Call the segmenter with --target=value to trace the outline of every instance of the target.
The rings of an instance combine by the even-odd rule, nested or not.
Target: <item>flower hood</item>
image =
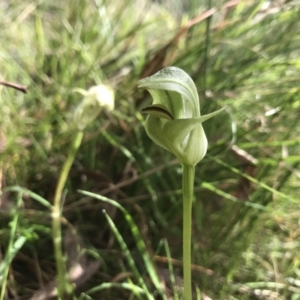
[[[193,166],[203,159],[206,153],[208,145],[206,136],[202,126],[203,122],[219,113],[222,109],[207,115],[201,116],[199,99],[196,87],[190,76],[182,70],[176,67],[167,67],[153,75],[139,81],[138,87],[146,89],[149,91],[153,99],[153,104],[141,111],[148,114],[145,124],[145,128],[148,135],[152,140],[160,146],[173,153],[179,160],[183,164]]]

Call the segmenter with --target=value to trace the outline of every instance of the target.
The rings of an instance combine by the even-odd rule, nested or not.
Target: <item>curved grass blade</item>
[[[92,294],[93,293],[98,292],[105,289],[118,288],[125,289],[129,290],[138,295],[138,294],[141,295],[145,293],[144,289],[143,289],[138,286],[131,283],[104,283],[100,285],[95,287],[84,293],[86,295]],[[81,298],[79,299],[85,299],[83,298],[79,297]],[[89,297],[88,299],[93,299]],[[153,297],[152,299],[154,299]]]
[[[151,259],[147,251],[146,246],[143,240],[138,228],[136,224],[131,216],[124,207],[123,207],[117,202],[104,196],[81,190],[78,190],[78,192],[84,195],[103,201],[109,203],[122,211],[126,220],[130,227],[132,233],[137,245],[137,247],[142,256],[143,259],[146,267],[147,267],[147,271],[155,287],[159,292],[163,298],[165,300],[167,299],[163,292],[157,275]]]
[[[2,262],[0,265],[0,280],[1,290],[0,299],[3,300],[5,296],[5,293],[9,268],[10,265],[15,256],[22,247],[26,241],[26,239],[24,236],[20,236],[15,240],[18,222],[19,214],[19,209],[21,205],[22,201],[23,192],[21,190],[18,194],[17,199],[17,208],[10,226],[11,226],[11,228],[9,242],[4,260]]]
[[[141,286],[144,294],[145,292],[148,298],[149,299],[154,299],[151,295],[143,279],[143,278],[137,268],[134,260],[122,236],[118,230],[114,223],[104,209],[103,212],[109,224],[115,235],[126,258],[134,274],[138,281],[140,286]],[[139,293],[136,294],[136,289],[133,289],[134,294],[138,295],[139,297]]]
[[[169,245],[166,239],[164,239],[163,242],[164,247],[166,252],[166,254],[168,261],[168,265],[170,276],[171,285],[173,290],[174,300],[179,300],[179,296],[176,289],[176,282],[174,274],[174,270],[173,267],[171,254],[170,250]]]
[[[44,206],[50,209],[53,207],[48,201],[37,194],[25,188],[23,188],[19,186],[13,186],[11,187],[10,187],[3,189],[3,192],[15,192],[19,193],[26,194]]]

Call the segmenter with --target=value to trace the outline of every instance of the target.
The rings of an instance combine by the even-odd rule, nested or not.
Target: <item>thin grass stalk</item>
[[[193,191],[195,170],[194,166],[183,165],[183,176],[182,180],[183,196],[183,271],[184,283],[183,300],[192,300],[192,293],[191,270],[191,242],[192,220],[192,211]]]
[[[196,299],[198,300],[202,300],[201,292],[199,288],[197,286],[196,289]]]
[[[207,18],[206,23],[206,28],[205,47],[205,52],[204,71],[204,82],[203,87],[205,92],[207,90],[208,78],[210,71],[210,59],[211,39],[211,30],[212,16],[211,16]],[[212,7],[212,1],[210,0],[208,0],[207,10],[210,10]],[[204,93],[204,97],[206,94],[207,93]]]
[[[168,261],[168,266],[170,275],[170,279],[173,291],[174,300],[179,300],[178,292],[176,290],[176,282],[174,274],[174,270],[173,267],[171,254],[169,246],[166,239],[165,238],[163,242],[165,249]]]
[[[54,208],[53,207],[48,201],[39,195],[25,188],[18,186],[13,186],[11,187],[10,187],[3,189],[3,193],[6,192],[10,192],[23,193],[32,198],[39,203],[44,206],[50,209]]]
[[[52,214],[52,231],[57,272],[57,283],[58,295],[60,299],[64,299],[64,296],[67,289],[67,281],[66,274],[65,265],[62,248],[61,227],[61,211],[62,195],[66,182],[69,172],[81,143],[83,135],[83,131],[78,131],[74,139],[69,152],[67,159],[64,164],[59,178],[55,193],[54,200],[54,204]]]
[[[117,239],[124,254],[127,259],[128,263],[137,279],[140,286],[139,290],[146,294],[148,299],[153,300],[155,299],[151,296],[151,295],[141,275],[129,250],[122,236],[113,222],[113,221],[106,212],[105,209],[103,212],[113,232]],[[135,285],[132,284],[133,289],[132,290],[135,295],[140,299],[140,292],[138,293]],[[125,286],[125,283],[121,284]]]
[[[129,226],[133,236],[136,242],[137,247],[142,256],[147,271],[155,287],[159,292],[162,298],[165,300],[167,299],[162,290],[160,282],[152,261],[147,250],[145,243],[137,226],[133,219],[126,209],[117,202],[116,201],[101,195],[95,194],[87,191],[79,190],[77,191],[82,194],[87,196],[92,197],[101,201],[109,203],[115,207],[121,210]]]
[[[14,242],[17,228],[19,215],[19,211],[18,211],[21,205],[22,201],[23,192],[19,192],[17,199],[17,209],[16,207],[17,212],[15,212],[13,219],[11,223],[11,228],[9,242],[7,249],[7,250],[4,261],[2,263],[0,267],[1,267],[0,269],[2,269],[2,264],[3,264],[4,271],[1,270],[0,274],[2,278],[2,281],[0,277],[1,290],[0,299],[2,300],[5,298],[5,294],[7,282],[7,278],[9,269],[9,266],[12,260],[16,253],[13,254],[14,250]],[[25,240],[23,237],[24,241],[21,244],[19,248],[25,243]]]
[[[242,172],[236,168],[215,157],[208,155],[207,155],[210,159],[214,161],[228,169],[232,171],[233,173],[238,174],[247,179],[258,186],[264,189],[269,191],[275,195],[282,198],[290,201],[296,203],[298,203],[299,200],[293,197],[281,192],[258,180],[253,177],[246,174],[247,173]]]
[[[140,287],[131,283],[103,283],[100,285],[95,287],[84,293],[85,296],[89,294],[90,294],[101,291],[102,290],[116,288],[124,289],[132,291],[135,295],[140,295],[145,294],[145,291]],[[89,298],[87,299],[91,299],[93,298]]]

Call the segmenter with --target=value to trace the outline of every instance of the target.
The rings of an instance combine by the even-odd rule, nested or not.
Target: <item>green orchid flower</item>
[[[153,99],[153,104],[141,110],[148,114],[145,125],[145,128],[148,135],[155,143],[174,154],[183,165],[194,166],[203,159],[207,151],[208,144],[206,136],[202,126],[203,122],[220,113],[224,108],[203,116],[201,116],[199,99],[196,87],[190,76],[182,70],[176,67],[167,67],[153,75],[139,81],[138,87],[146,89],[149,91]]]

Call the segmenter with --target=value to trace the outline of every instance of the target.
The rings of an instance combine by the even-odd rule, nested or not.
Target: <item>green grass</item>
[[[142,8],[133,1],[14,1],[10,4],[0,3],[1,46],[0,53],[0,79],[28,86],[28,94],[0,85],[0,174],[3,193],[0,204],[0,276],[2,299],[28,298],[54,280],[56,272],[51,230],[51,207],[58,178],[76,129],[72,121],[74,110],[82,96],[73,90],[77,88],[86,89],[102,82],[112,86],[117,96],[113,114],[103,113],[85,130],[82,144],[69,174],[65,191],[62,223],[63,243],[67,269],[71,272],[73,266],[82,267],[90,276],[79,281],[70,293],[70,299],[181,299],[182,279],[182,233],[181,168],[169,153],[157,147],[145,134],[141,109],[149,103],[151,97],[135,88],[140,76],[150,71],[149,62],[158,62],[158,69],[163,67],[156,53],[170,42],[179,31],[181,19],[177,12],[158,4],[144,3]],[[278,10],[262,9],[263,1],[242,1],[239,5],[216,12],[212,17],[194,25],[167,49],[165,61],[181,68],[191,75],[197,86],[201,101],[201,113],[205,114],[226,105],[226,113],[203,124],[210,144],[207,157],[196,167],[192,254],[194,287],[213,299],[300,299],[299,213],[299,165],[300,123],[298,115],[300,104],[299,90],[300,60],[300,21],[297,1],[285,3]],[[205,6],[196,8],[196,1],[192,1],[181,21],[193,18],[205,10]],[[100,201],[82,194],[78,189],[99,195]],[[221,0],[205,4],[222,8]]]

